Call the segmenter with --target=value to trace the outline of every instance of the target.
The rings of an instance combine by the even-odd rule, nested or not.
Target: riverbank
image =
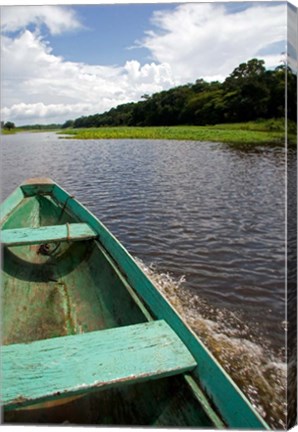
[[[137,139],[168,140],[210,142],[220,142],[235,145],[275,145],[284,146],[285,138],[284,119],[271,119],[267,120],[260,120],[243,123],[220,124],[216,125],[200,126],[162,126],[134,127],[120,126],[93,128],[87,128],[51,129],[46,127],[38,129],[34,128],[31,131],[28,126],[24,128],[20,126],[10,130],[2,130],[1,133],[7,135],[18,133],[35,132],[54,132],[60,135],[61,138],[70,138],[86,140],[91,139]],[[288,141],[290,146],[296,146],[297,139],[296,130],[296,126],[293,122],[289,122],[288,127]]]
[[[1,135],[11,135],[16,133],[16,129],[6,130],[8,129],[1,129]]]
[[[260,144],[267,144],[284,145],[285,140],[284,135],[284,125],[280,121],[268,120],[266,121],[241,123],[235,124],[226,124],[207,126],[172,126],[150,127],[110,127],[90,128],[68,129],[61,131],[60,133],[70,138],[81,139],[152,139],[185,140],[219,142],[234,144],[249,144],[253,145]]]
[[[48,129],[42,129],[38,130],[34,129],[30,129],[14,128],[16,129],[8,130],[1,130],[1,135],[15,135],[20,133],[27,134],[31,134],[46,133],[51,132],[56,133],[60,133],[60,129],[54,129],[56,130]]]

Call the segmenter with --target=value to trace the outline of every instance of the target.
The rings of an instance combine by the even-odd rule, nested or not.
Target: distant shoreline
[[[78,139],[82,140],[95,139],[139,139],[162,140],[170,140],[207,142],[218,142],[236,145],[242,144],[251,145],[276,145],[283,146],[285,142],[285,132],[283,119],[273,119],[269,120],[261,120],[243,123],[236,123],[202,126],[147,126],[133,127],[123,126],[91,128],[87,128],[47,129],[33,129],[17,127],[10,131],[1,131],[4,135],[25,132],[39,133],[46,132],[54,132],[60,135],[60,139]],[[290,144],[296,144],[296,136],[295,125],[291,125],[288,136]]]
[[[89,128],[68,129],[58,132],[64,135],[64,138],[70,138],[86,140],[89,139],[143,139],[174,140],[189,141],[187,140],[198,141],[219,142],[233,144],[244,144],[257,145],[262,144],[279,145],[283,145],[285,141],[285,131],[280,127],[276,127],[276,130],[268,130],[268,121],[261,123],[253,122],[238,124],[226,124],[210,126],[166,126],[156,127],[152,126],[148,127],[111,127]]]

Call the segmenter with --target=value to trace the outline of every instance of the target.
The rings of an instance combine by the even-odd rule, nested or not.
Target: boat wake
[[[245,322],[240,315],[226,309],[222,309],[212,306],[204,299],[195,294],[186,288],[184,276],[177,280],[167,273],[159,272],[153,264],[149,265],[136,258],[137,263],[178,312],[182,318],[200,338],[223,367],[241,389],[248,399],[269,425],[272,429],[284,429],[286,425],[286,364],[281,354],[273,353],[268,342],[263,338],[257,336],[250,323]]]

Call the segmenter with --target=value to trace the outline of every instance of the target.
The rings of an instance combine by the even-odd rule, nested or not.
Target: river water
[[[139,261],[144,269],[203,340],[273,428],[284,427],[285,377],[284,349],[285,338],[285,150],[280,147],[235,148],[219,143],[146,140],[87,140],[62,139],[53,133],[24,133],[1,137],[2,165],[1,189],[3,199],[26,178],[39,176],[52,178],[91,210]],[[288,152],[289,164],[295,166],[295,153]]]

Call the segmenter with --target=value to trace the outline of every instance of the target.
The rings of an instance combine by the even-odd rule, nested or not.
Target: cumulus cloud
[[[28,30],[26,30],[17,37],[13,38],[6,36],[2,37],[2,55],[5,60],[1,65],[2,83],[2,114],[5,119],[28,121],[60,122],[75,116],[91,114],[104,111],[119,104],[139,100],[144,93],[152,93],[171,87],[175,84],[169,66],[165,64],[146,64],[142,66],[138,61],[128,61],[121,67],[95,65],[66,61],[61,57],[54,55],[51,49],[41,36]]]
[[[257,4],[232,14],[225,4],[190,3],[154,13],[152,20],[154,29],[147,32],[139,44],[150,52],[152,61],[143,65],[137,60],[130,60],[119,66],[91,65],[79,62],[67,61],[62,57],[55,54],[43,34],[43,24],[53,34],[79,29],[81,25],[72,8],[57,6],[30,6],[14,8],[2,7],[1,26],[3,30],[1,48],[1,73],[2,89],[1,96],[2,118],[14,121],[18,124],[62,122],[68,119],[104,111],[120,104],[139,100],[144,93],[149,94],[201,78],[208,80],[223,80],[240,63],[255,57],[261,51],[268,67],[274,67],[281,62],[281,53],[265,50],[267,46],[286,40],[286,5]]]
[[[9,32],[15,32],[23,29],[32,24],[39,26],[43,24],[48,27],[49,31],[53,34],[58,34],[66,31],[75,30],[81,28],[81,25],[75,14],[74,10],[65,7],[55,6],[6,6],[1,8],[1,23],[2,31],[6,33]]]
[[[181,81],[191,81],[201,76],[216,79],[226,77],[235,67],[253,57],[270,44],[286,40],[286,8],[284,4],[280,5],[256,4],[244,10],[234,13],[230,13],[226,4],[195,3],[191,4],[183,4],[172,10],[155,11],[152,22],[156,28],[154,31],[149,31],[140,43],[141,46],[149,49],[155,62],[163,61],[169,63],[175,77]],[[261,56],[272,64],[272,54]],[[280,55],[276,52],[275,57],[276,64],[280,63]]]
[[[41,103],[29,104],[21,103],[13,105],[9,108],[3,108],[3,114],[11,118],[26,119],[33,119],[40,118],[38,119],[57,117],[68,115],[79,114],[91,108],[88,104],[81,103],[79,104],[46,104],[39,102]]]

